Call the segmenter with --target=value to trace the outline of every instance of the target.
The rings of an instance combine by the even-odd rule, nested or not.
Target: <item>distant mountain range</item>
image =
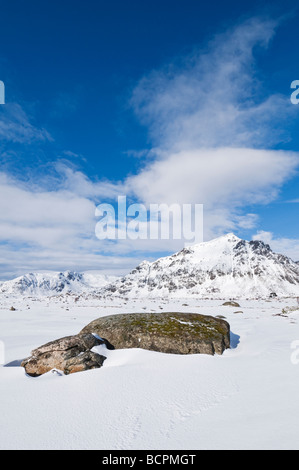
[[[37,296],[54,295],[70,293],[80,294],[84,292],[94,292],[100,290],[105,286],[116,280],[117,278],[113,276],[106,276],[101,274],[79,273],[70,271],[62,272],[30,273],[16,278],[10,281],[3,282],[0,286],[0,293],[30,295]]]
[[[27,274],[11,281],[4,282],[0,287],[0,292],[4,293],[32,295],[54,295],[66,293],[96,293],[105,297],[152,298],[189,298],[264,298],[277,295],[278,297],[299,296],[299,263],[281,254],[274,253],[268,245],[261,241],[245,241],[231,233],[213,240],[194,245],[170,256],[161,258],[154,262],[144,261],[127,275],[121,278],[72,272]]]

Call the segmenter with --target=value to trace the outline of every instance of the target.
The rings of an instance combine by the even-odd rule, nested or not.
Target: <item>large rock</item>
[[[203,315],[191,313],[136,313],[132,314],[119,314],[99,318],[93,321],[84,328],[79,334],[93,333],[109,341],[113,347],[117,349],[128,348],[140,348],[167,353],[180,354],[193,354],[197,353],[210,354],[222,354],[226,348],[230,348],[230,329],[229,325],[225,320]]]
[[[61,371],[65,374],[69,374],[82,371],[101,367],[106,357],[91,351],[93,347],[104,343],[104,340],[96,337],[92,334],[88,334],[68,336],[48,343],[32,351],[30,357],[24,360],[21,365],[25,368],[27,374],[31,376],[39,376],[53,369],[57,369]]]
[[[77,335],[64,337],[41,346],[33,350],[30,357],[24,359],[21,365],[25,368],[27,374],[35,377],[55,369],[62,371],[65,375],[90,369],[101,368],[106,357],[91,350],[96,346],[103,344],[109,349],[140,348],[167,353],[180,354],[222,354],[226,348],[230,348],[230,328],[228,323],[223,319],[192,313],[135,313],[113,315],[99,318],[89,324]]]

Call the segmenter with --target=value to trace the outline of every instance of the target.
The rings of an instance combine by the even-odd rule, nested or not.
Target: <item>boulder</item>
[[[31,352],[31,356],[23,360],[21,364],[25,369],[26,373],[31,376],[36,377],[48,372],[53,369],[58,369],[67,375],[72,373],[101,367],[106,357],[91,351],[92,347],[104,344],[104,340],[87,333],[88,334],[77,335],[64,337],[46,344],[40,347],[35,349]]]
[[[96,319],[87,325],[80,333],[81,335],[91,333],[98,335],[108,341],[115,349],[132,348],[140,348],[167,353],[178,354],[222,354],[226,348],[230,348],[230,326],[225,320],[209,316],[191,313],[136,313],[132,314],[120,314],[107,316]]]
[[[240,307],[240,304],[238,302],[234,301],[228,301],[226,302],[225,302],[221,305],[225,306],[238,307]]]
[[[106,357],[91,350],[96,346],[103,344],[109,349],[141,348],[165,353],[180,354],[222,354],[226,348],[230,348],[230,326],[224,319],[215,317],[191,313],[164,313],[141,313],[112,315],[96,319],[90,323],[77,335],[64,337],[50,342],[35,349],[31,352],[31,356],[23,360],[21,364],[28,375],[35,377],[39,376],[54,369],[61,371],[66,375],[82,371],[101,367]]]

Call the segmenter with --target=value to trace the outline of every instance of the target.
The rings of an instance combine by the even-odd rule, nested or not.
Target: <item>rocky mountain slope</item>
[[[269,246],[261,241],[245,241],[231,233],[216,239],[188,247],[173,255],[161,258],[152,263],[144,261],[123,278],[105,276],[101,274],[79,273],[69,271],[62,273],[31,273],[0,284],[0,293],[39,296],[71,293],[80,294],[94,294],[108,298],[118,297],[139,298],[174,298],[178,297],[217,298],[266,298],[273,294],[282,297],[299,297],[299,264],[281,254],[274,253]]]
[[[114,281],[118,278],[111,276],[106,276],[101,274],[79,273],[69,271],[65,271],[67,272],[31,273],[16,278],[10,281],[3,282],[0,286],[0,293],[40,296],[48,295],[49,296],[70,293],[75,293],[79,294],[83,292],[90,292],[97,291],[106,285]]]
[[[145,261],[125,277],[102,290],[109,296],[119,295],[129,297],[188,297],[213,298],[245,298],[267,297],[274,294],[278,296],[299,296],[299,265],[286,256],[272,252],[270,246],[260,241],[245,241],[232,234],[228,234],[211,241],[202,243],[186,248],[175,254],[159,259],[152,263]]]

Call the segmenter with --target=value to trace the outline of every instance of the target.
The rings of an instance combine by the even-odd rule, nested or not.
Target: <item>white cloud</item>
[[[271,96],[259,81],[254,53],[257,48],[266,49],[274,35],[279,22],[269,19],[253,18],[222,34],[218,34],[204,49],[195,51],[191,54],[143,78],[133,92],[132,104],[142,123],[148,127],[157,158],[149,160],[138,174],[127,179],[126,183],[138,199],[148,202],[185,203],[203,203],[205,208],[205,239],[229,230],[237,230],[241,228],[253,228],[258,218],[257,214],[244,212],[247,205],[266,204],[276,198],[284,183],[294,176],[299,163],[298,153],[270,150],[273,145],[289,139],[283,122],[294,113],[294,108],[289,103],[289,98],[276,94]]]
[[[104,200],[104,202],[111,199],[117,199],[117,196],[121,194],[123,190],[123,183],[119,182],[112,182],[106,179],[103,179],[99,181],[91,181],[82,171],[78,171],[76,168],[72,168],[64,163],[56,163],[55,167],[59,174],[59,178],[62,182],[63,188],[83,197],[92,198],[99,200]]]
[[[101,270],[105,273],[117,275],[125,274],[144,259],[142,252],[151,252],[161,250],[169,250],[169,240],[158,241],[122,240],[116,243],[110,240],[99,240],[95,234],[95,227],[98,220],[95,216],[96,199],[100,198],[106,201],[117,194],[118,185],[113,189],[113,183],[92,182],[85,174],[63,167],[63,173],[58,175],[52,188],[46,188],[30,181],[24,182],[2,172],[0,177],[0,279],[6,279],[32,271],[41,271],[48,270],[63,271],[68,269],[80,271],[85,270]],[[178,242],[172,246],[174,250],[182,248],[182,243]]]
[[[201,149],[170,154],[167,158],[161,159],[149,164],[143,171],[127,180],[127,185],[136,196],[148,204],[152,202],[177,203],[193,203],[204,204],[204,218],[205,236],[208,237],[218,233],[219,228],[234,230],[238,228],[252,227],[257,218],[254,214],[247,215],[239,212],[245,205],[265,204],[275,199],[282,184],[293,175],[295,170],[299,163],[299,156],[295,153],[290,152],[237,148],[217,148],[215,149]]]
[[[125,195],[145,204],[178,203],[204,204],[204,236],[208,239],[226,232],[241,229],[254,229],[258,217],[253,208],[255,204],[267,204],[277,197],[285,182],[294,176],[299,160],[298,153],[271,150],[272,145],[287,138],[282,122],[294,112],[294,106],[289,106],[289,99],[278,95],[269,95],[259,82],[254,55],[255,46],[267,48],[277,26],[277,21],[254,18],[227,32],[216,36],[204,50],[197,51],[143,78],[135,88],[131,102],[142,123],[148,127],[153,149],[140,154],[146,161],[138,173],[118,182],[103,180],[92,181],[81,171],[62,162],[55,165],[58,176],[25,183],[3,173],[0,176],[0,254],[4,272],[23,272],[42,269],[103,269],[107,272],[124,272],[138,264],[142,252],[175,251],[183,246],[178,242],[142,240],[99,241],[94,232],[96,221],[94,214],[96,204],[116,200],[118,195]],[[36,128],[18,105],[12,105],[0,119],[0,138],[20,143],[27,143],[52,139],[45,130]],[[278,239],[268,234],[276,247],[296,254],[297,241]]]
[[[294,111],[294,107],[289,106],[289,98],[278,95],[268,95],[266,86],[263,90],[257,76],[253,51],[258,46],[266,48],[274,34],[279,22],[272,20],[263,20],[259,18],[253,18],[222,34],[218,34],[204,49],[195,51],[191,54],[143,78],[133,92],[132,103],[138,116],[149,129],[155,146],[168,150],[175,151],[219,146],[224,147],[264,147],[281,140],[282,136],[277,127],[272,133],[273,125]]]
[[[126,184],[136,194],[148,203],[159,201],[169,203],[195,202],[204,203],[208,207],[226,205],[241,206],[245,204],[266,203],[271,201],[277,194],[278,189],[286,180],[293,175],[299,162],[299,155],[294,152],[248,149],[244,148],[218,148],[214,149],[200,149],[169,154],[167,158],[150,163],[146,168],[137,175],[128,178]]]
[[[135,266],[135,261],[129,256],[123,259],[119,256],[113,257],[109,252],[108,248],[102,247],[94,232],[96,220],[94,216],[95,210],[95,202],[67,188],[48,190],[27,184],[1,173],[0,178],[0,246],[1,270],[3,278],[30,271],[49,269],[61,270],[72,269],[91,269],[104,270],[111,273],[118,273]]]
[[[4,141],[8,141],[13,143],[30,144],[34,142],[47,141],[51,141],[52,137],[47,130],[33,125],[29,116],[19,104],[15,103],[8,103],[0,107],[0,140]]]

